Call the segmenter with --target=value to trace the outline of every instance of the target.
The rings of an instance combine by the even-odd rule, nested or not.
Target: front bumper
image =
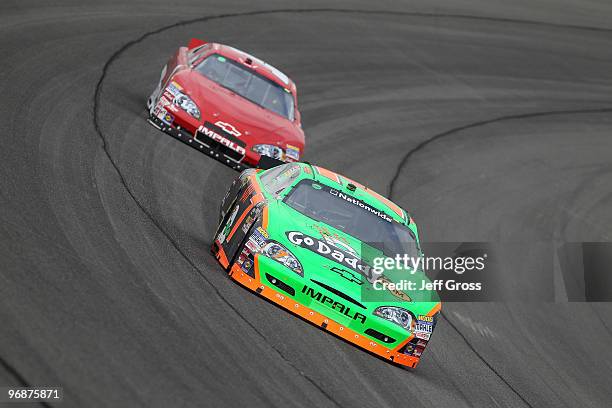
[[[390,362],[416,369],[421,357],[406,354],[402,352],[408,344],[414,339],[414,334],[392,349],[346,327],[308,307],[298,303],[286,295],[263,283],[259,279],[251,277],[242,270],[239,265],[233,264],[229,272],[230,278],[243,286],[308,322],[358,347]],[[224,268],[229,267],[229,261],[222,249],[215,253],[216,257]],[[262,277],[259,267],[259,263],[255,260],[255,277]],[[433,314],[438,310],[432,310]]]
[[[226,155],[219,147],[205,144],[197,139],[188,131],[184,129],[179,129],[162,121],[162,120],[153,115],[149,115],[148,122],[160,130],[190,146],[197,150],[238,171],[242,171],[253,166],[243,160],[238,161],[233,158]]]

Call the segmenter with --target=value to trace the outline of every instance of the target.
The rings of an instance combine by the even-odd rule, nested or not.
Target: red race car
[[[158,86],[148,98],[149,122],[163,131],[237,170],[256,166],[262,155],[288,162],[299,161],[304,151],[304,133],[301,127],[300,113],[297,108],[297,93],[295,84],[284,74],[270,65],[246,53],[229,46],[192,39],[187,47],[180,47],[163,68]]]

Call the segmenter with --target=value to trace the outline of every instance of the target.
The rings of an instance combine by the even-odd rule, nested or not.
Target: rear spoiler
[[[190,50],[203,45],[207,44],[208,42],[199,39],[193,38],[188,42],[187,48]]]
[[[283,161],[263,155],[262,154],[256,168],[266,170],[286,163]]]

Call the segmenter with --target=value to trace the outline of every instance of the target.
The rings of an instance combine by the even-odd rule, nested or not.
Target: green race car
[[[416,367],[435,327],[439,315],[441,304],[435,291],[420,290],[424,283],[430,282],[422,271],[373,268],[386,259],[405,255],[417,257],[422,256],[416,225],[405,211],[391,201],[358,183],[326,169],[306,163],[288,163],[264,170],[246,169],[233,183],[222,202],[218,229],[215,234],[212,252],[234,280],[263,297],[327,331],[376,355],[401,365]],[[407,282],[413,282],[410,290],[405,290]]]

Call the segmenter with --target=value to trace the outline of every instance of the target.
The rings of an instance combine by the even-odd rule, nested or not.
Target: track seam
[[[494,123],[508,121],[549,116],[597,113],[608,113],[612,112],[612,107],[600,107],[596,108],[591,108],[571,110],[545,111],[510,115],[506,115],[490,119],[483,120],[462,125],[434,135],[421,142],[407,152],[400,161],[394,172],[388,188],[387,195],[390,199],[393,199],[396,184],[403,169],[413,155],[435,141],[448,137],[466,130],[484,126]]]
[[[12,365],[7,362],[4,358],[0,357],[0,365],[11,375],[19,382],[19,386],[24,388],[28,388],[32,386],[28,382]],[[48,407],[49,408],[53,406],[44,401],[35,401],[39,404],[44,407]]]
[[[599,321],[600,321],[604,328],[610,336],[612,336],[612,332],[606,323],[602,318],[597,310],[592,303],[590,303],[590,307],[595,315],[596,315]]]
[[[281,351],[268,342],[265,336],[232,305],[179,247],[172,238],[139,201],[129,187],[123,175],[111,155],[104,136],[99,125],[98,114],[102,86],[109,68],[116,59],[130,47],[139,43],[149,37],[170,29],[194,23],[226,18],[285,13],[306,13],[329,12],[353,14],[388,15],[397,15],[414,17],[464,19],[499,22],[591,31],[612,32],[611,28],[594,27],[544,22],[540,21],[457,14],[445,14],[375,10],[355,10],[335,8],[315,8],[311,9],[288,9],[262,10],[240,13],[231,13],[206,16],[181,21],[146,32],[139,37],[126,43],[113,53],[103,66],[101,76],[96,84],[93,100],[93,126],[102,143],[103,150],[119,177],[121,183],[132,200],[166,238],[177,251],[212,288],[219,297],[225,303],[291,367],[301,376],[309,382],[327,398],[337,406],[342,406],[309,376],[283,355]],[[393,188],[403,167],[412,154],[435,140],[466,129],[502,120],[508,120],[513,118],[507,117],[468,125],[439,134],[423,142],[406,154],[398,166],[389,187],[389,198],[393,193]],[[513,391],[529,406],[532,407],[517,391],[478,354],[459,330],[445,317],[466,343],[483,362]],[[533,117],[535,114],[528,115],[523,117]]]
[[[520,393],[482,356],[468,340],[464,334],[448,319],[445,314],[441,312],[441,314],[444,318],[449,324],[459,335],[464,341],[470,350],[488,367],[490,371],[494,373],[509,389],[523,401],[528,407],[533,408],[533,406],[528,402],[524,396]]]

